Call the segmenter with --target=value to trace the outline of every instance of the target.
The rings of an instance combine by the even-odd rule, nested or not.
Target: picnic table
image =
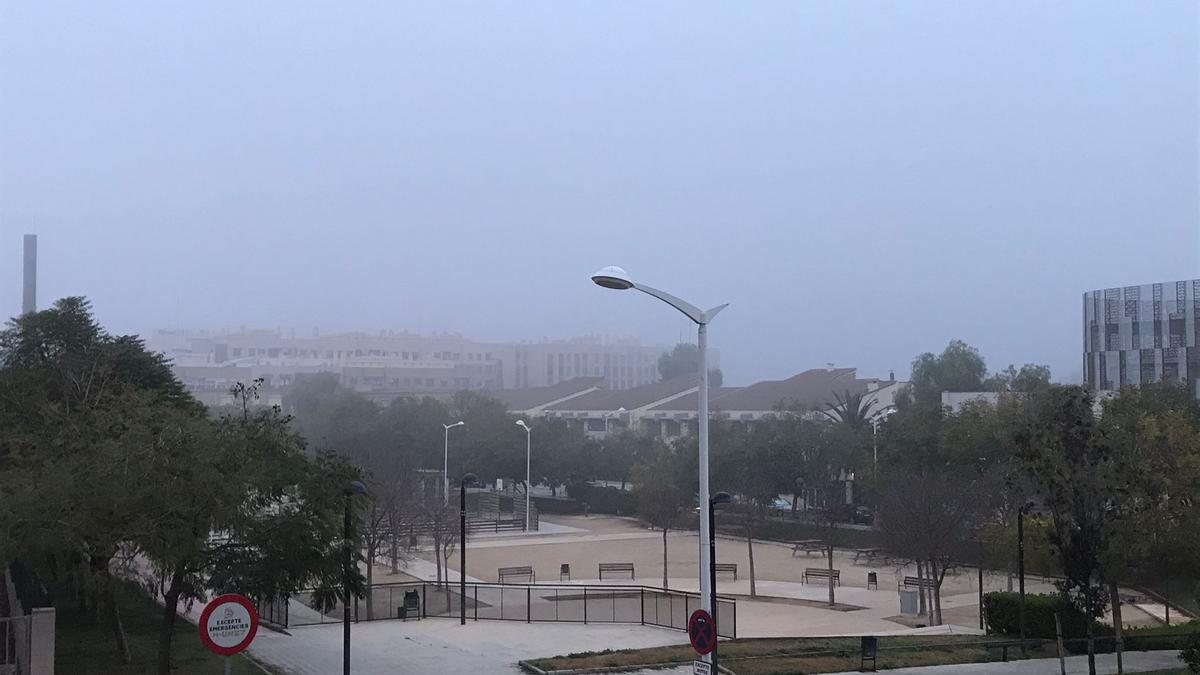
[[[855,550],[854,562],[856,563],[865,558],[868,563],[872,562],[884,555],[881,548],[862,548]]]
[[[819,539],[806,539],[792,542],[792,554],[793,558],[799,552],[803,551],[807,556],[813,552],[822,553],[825,549],[825,542]]]

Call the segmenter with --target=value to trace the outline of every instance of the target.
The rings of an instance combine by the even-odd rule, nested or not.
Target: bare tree
[[[999,491],[997,481],[990,480],[990,475],[971,478],[959,472],[937,472],[927,469],[898,468],[888,475],[890,479],[877,487],[879,509],[884,515],[880,527],[890,549],[917,562],[920,577],[925,577],[931,591],[928,610],[931,624],[941,625],[941,588],[947,574],[960,564],[970,549],[973,529],[993,514],[992,506]]]
[[[448,583],[448,556],[453,550],[458,538],[458,509],[445,504],[441,495],[434,491],[428,491],[423,496],[420,507],[421,525],[430,537],[435,560],[437,585],[441,586],[444,580]]]

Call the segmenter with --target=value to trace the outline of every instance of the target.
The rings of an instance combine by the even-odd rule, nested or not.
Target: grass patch
[[[93,624],[64,593],[56,607],[56,672],[86,675],[131,675],[157,672],[157,639],[163,608],[131,582],[121,582],[115,592],[132,658],[132,664],[125,664],[117,653],[111,630],[105,623]],[[181,618],[176,623],[172,645],[173,675],[209,675],[222,672],[223,658],[208,651],[200,642],[196,626]],[[239,675],[262,674],[260,667],[240,654],[232,658],[232,671]]]
[[[798,673],[823,673],[859,669],[860,638],[758,638],[722,642],[720,646],[721,663],[740,675],[788,675]],[[891,668],[994,661],[1001,659],[998,645],[1008,642],[1001,638],[983,638],[979,636],[936,635],[883,637],[879,638],[878,668]],[[696,657],[689,645],[672,646],[632,650],[608,650],[532,660],[531,664],[545,671],[575,669],[615,667],[663,663],[688,663]],[[1046,657],[1054,655],[1051,648],[1031,649],[1030,657]],[[1019,658],[1018,649],[1010,648],[1009,659]]]

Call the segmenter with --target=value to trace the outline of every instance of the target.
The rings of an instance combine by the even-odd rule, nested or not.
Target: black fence
[[[648,625],[685,630],[690,613],[701,607],[698,594],[654,587],[629,585],[519,584],[480,583],[466,583],[466,618],[470,620],[500,620],[532,622],[618,623]],[[394,619],[400,618],[406,592],[417,591],[420,599],[419,615],[415,617],[409,612],[409,618],[458,618],[460,605],[459,585],[452,583],[439,585],[433,582],[375,584],[369,588],[370,606],[365,598],[355,600],[351,614],[355,621]],[[321,607],[309,591],[292,596],[287,618],[290,626],[336,623],[342,621],[342,608],[338,600],[333,606]],[[736,638],[736,600],[718,595],[718,632],[723,637]]]

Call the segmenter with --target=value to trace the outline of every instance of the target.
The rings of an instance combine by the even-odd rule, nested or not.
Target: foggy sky
[[[710,330],[730,384],[783,376],[831,362],[869,376],[906,375],[913,356],[959,337],[979,347],[992,368],[1027,362],[1049,363],[1059,378],[1079,377],[1082,343],[1081,293],[1092,288],[1198,277],[1198,13],[1193,0],[1142,2],[582,2],[432,3],[159,2],[0,2],[0,312],[19,312],[21,233],[40,234],[40,306],[69,293],[90,296],[103,323],[117,332],[144,332],[160,327],[267,327],[461,332],[477,339],[515,340],[597,333],[668,343],[692,332],[686,319],[645,295],[597,289],[587,278],[599,266],[619,263],[635,277],[705,307],[731,302]]]

